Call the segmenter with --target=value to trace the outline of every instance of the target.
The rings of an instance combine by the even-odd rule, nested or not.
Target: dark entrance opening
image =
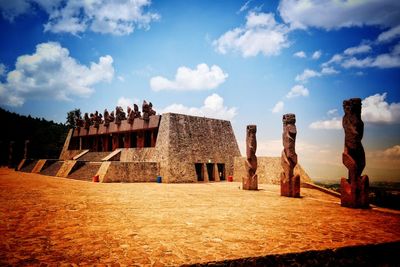
[[[196,173],[197,181],[204,181],[204,171],[203,164],[201,163],[195,163],[195,167]]]
[[[220,181],[224,181],[226,179],[225,176],[225,164],[217,164],[218,173]]]
[[[209,181],[215,181],[214,172],[214,164],[210,163],[207,163],[206,165],[207,169],[207,173],[208,175]]]
[[[132,148],[136,148],[137,146],[137,134],[136,132],[132,132],[130,136],[131,140],[131,146]]]
[[[107,151],[112,151],[112,135],[108,135],[107,137],[108,139],[107,144],[108,146]]]
[[[124,134],[119,134],[118,137],[118,148],[124,148],[124,139],[125,139],[123,135]]]
[[[151,147],[151,131],[146,131],[144,135],[144,147]]]

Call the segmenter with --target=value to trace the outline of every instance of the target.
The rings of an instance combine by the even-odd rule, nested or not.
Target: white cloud
[[[150,80],[150,85],[152,90],[156,91],[165,90],[204,90],[213,89],[217,87],[225,81],[228,76],[219,66],[215,65],[211,66],[211,69],[207,64],[203,63],[198,65],[194,70],[184,66],[178,68],[174,80],[169,80],[161,76],[152,77]]]
[[[400,25],[397,26],[392,28],[387,31],[384,32],[379,35],[377,39],[378,42],[388,42],[397,38],[400,37]]]
[[[329,120],[322,120],[313,122],[308,126],[312,129],[324,129],[328,130],[335,129],[335,130],[343,128],[342,127],[342,122],[340,118],[335,117]]]
[[[336,109],[332,109],[328,111],[327,114],[329,116],[333,116],[338,114],[338,110]]]
[[[368,45],[362,44],[361,45],[353,47],[347,48],[344,52],[345,55],[352,55],[366,53],[370,52],[372,48]]]
[[[94,32],[117,35],[127,35],[133,32],[136,27],[141,28],[148,29],[151,22],[159,19],[161,15],[144,11],[151,4],[150,0],[136,0],[138,1],[124,0],[115,1],[109,0],[75,1],[74,0],[64,1],[57,0],[53,1],[33,0],[20,0],[18,1],[0,1],[0,8],[4,17],[11,20],[20,15],[25,13],[32,12],[36,6],[44,10],[48,15],[48,21],[44,26],[44,30],[57,33],[64,32],[78,34],[89,29]]]
[[[322,76],[321,75],[319,72],[309,69],[305,69],[302,74],[298,75],[295,77],[295,81],[302,82],[302,83],[306,83],[310,78]]]
[[[82,65],[69,55],[68,49],[61,47],[60,43],[52,42],[37,44],[35,53],[31,55],[23,55],[18,57],[14,70],[8,72],[6,82],[2,86],[3,88],[0,93],[0,101],[5,104],[19,106],[23,104],[27,98],[55,98],[59,100],[68,100],[72,96],[78,96],[82,97],[91,95],[94,92],[93,85],[100,82],[110,82],[114,75],[113,60],[111,56],[107,55],[99,58],[98,64],[93,62],[88,66]]]
[[[286,96],[288,98],[292,98],[300,96],[308,96],[309,94],[309,90],[305,87],[302,85],[296,85],[292,87],[290,91]]]
[[[246,0],[245,4],[242,5],[237,13],[238,14],[247,10],[248,8],[249,10],[249,4],[253,1],[251,0],[247,1]]]
[[[284,102],[282,101],[278,101],[275,105],[272,110],[272,113],[278,113],[282,111],[284,107]]]
[[[278,55],[282,48],[288,47],[289,43],[287,39],[288,30],[287,26],[276,22],[273,13],[257,13],[252,11],[248,13],[246,20],[246,25],[241,27],[236,28],[225,33],[216,40],[212,42],[218,53],[225,54],[231,51],[237,51],[241,53],[243,57],[249,57],[258,55],[260,53],[266,56]]]
[[[373,151],[367,154],[370,157],[374,159],[378,159],[395,160],[400,160],[400,145],[395,145],[393,146],[383,150]]]
[[[117,75],[117,79],[121,82],[125,82],[125,78],[123,76],[119,75],[118,77]]]
[[[368,57],[361,59],[360,59],[353,57],[345,59],[341,64],[343,68],[360,68],[375,67],[383,69],[386,68],[395,68],[400,67],[400,44],[397,44],[392,50],[390,53],[386,53],[378,55],[375,57]]]
[[[326,67],[334,63],[338,64],[343,60],[343,56],[339,54],[335,54],[329,61],[325,62],[320,66],[325,67]]]
[[[234,107],[229,108],[224,105],[224,101],[222,97],[214,93],[206,98],[204,101],[204,105],[200,107],[188,107],[181,104],[173,104],[162,109],[160,113],[165,113],[169,112],[197,116],[221,119],[232,120],[237,114],[237,109]]]
[[[3,77],[6,73],[6,66],[2,63],[0,63],[0,77]]]
[[[322,28],[327,30],[347,27],[369,25],[385,26],[386,27],[395,26],[400,24],[400,1],[396,0],[387,0],[383,1],[375,0],[349,1],[314,0],[282,0],[278,8],[281,16],[286,23],[290,23],[291,27],[305,29],[309,27],[313,27]]]
[[[366,98],[362,101],[362,118],[365,122],[376,123],[386,123],[390,124],[395,123],[400,123],[400,103],[393,103],[389,104],[386,100],[387,92],[382,94],[377,94],[370,96]]]
[[[306,58],[306,55],[304,51],[299,51],[295,53],[292,55],[299,58]]]
[[[312,55],[312,59],[316,60],[320,58],[322,54],[322,51],[320,50],[315,51]]]
[[[130,98],[128,98],[123,96],[119,98],[117,102],[117,106],[121,106],[122,108],[126,110],[129,105],[132,109],[133,108],[133,104],[139,104],[139,99],[135,98],[134,99]]]
[[[321,71],[321,74],[328,75],[332,74],[336,74],[340,72],[336,70],[332,67],[323,67]]]
[[[4,0],[6,1],[0,1],[0,7],[1,13],[3,17],[11,22],[18,16],[25,13],[29,11],[30,7],[31,7],[29,1],[22,0],[18,1],[19,0],[10,1]]]

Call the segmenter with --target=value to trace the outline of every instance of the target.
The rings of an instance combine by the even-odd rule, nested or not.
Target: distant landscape
[[[383,182],[370,182],[370,192],[369,196],[371,204],[382,207],[400,210],[400,182]],[[332,190],[340,193],[340,183],[322,182],[314,182],[318,185]]]

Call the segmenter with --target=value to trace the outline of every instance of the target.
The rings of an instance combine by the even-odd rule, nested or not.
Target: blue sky
[[[400,180],[400,2],[396,0],[334,1],[291,0],[271,1],[176,1],[118,0],[74,1],[26,0],[12,1],[0,0],[0,106],[11,111],[63,122],[69,109],[79,108],[84,112],[102,111],[106,108],[112,109],[118,104],[124,106],[139,103],[144,99],[152,101],[158,112],[176,112],[231,120],[240,148],[244,151],[245,125],[257,123],[258,155],[279,156],[281,150],[282,114],[291,112],[297,115],[297,150],[299,161],[313,178],[335,180],[347,173],[341,162],[344,135],[341,126],[342,100],[353,97],[363,98],[363,119],[365,123],[364,147],[367,155],[367,167],[364,171],[374,180]]]

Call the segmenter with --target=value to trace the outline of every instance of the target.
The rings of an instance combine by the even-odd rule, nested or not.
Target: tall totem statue
[[[357,208],[369,208],[369,203],[368,195],[369,193],[369,179],[367,175],[361,176],[366,164],[365,157],[365,153],[361,141],[363,137],[364,125],[361,116],[361,107],[362,103],[360,98],[354,98],[343,101],[344,116],[342,122],[345,134],[345,138],[344,151],[342,155],[342,160],[348,171],[348,178],[341,178],[341,205],[346,207]]]
[[[289,197],[300,197],[300,175],[294,175],[294,169],[298,162],[297,157],[295,150],[295,145],[297,130],[295,125],[296,121],[295,114],[288,113],[283,115],[283,130],[282,139],[284,148],[281,155],[281,164],[283,171],[280,178],[281,180],[281,195]]]
[[[256,172],[257,168],[257,158],[255,153],[256,153],[257,146],[256,135],[256,125],[248,125],[246,131],[246,155],[247,157],[245,162],[245,166],[247,174],[247,176],[243,178],[243,182],[242,186],[244,190],[257,190],[258,188],[258,181]]]

